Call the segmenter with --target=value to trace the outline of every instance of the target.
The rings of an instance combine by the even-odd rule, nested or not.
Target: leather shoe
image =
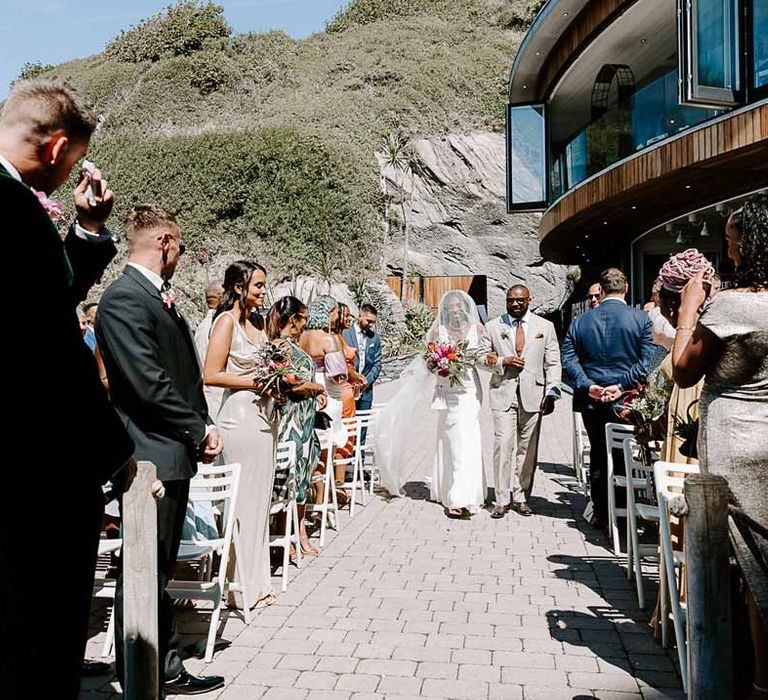
[[[105,675],[109,675],[112,673],[112,669],[110,665],[104,662],[94,661],[83,661],[80,675],[83,677],[92,677]]]
[[[522,502],[520,503],[513,503],[512,506],[513,510],[519,514],[527,517],[533,515],[533,512],[526,502]]]
[[[224,678],[220,676],[212,676],[196,677],[184,670],[182,670],[178,677],[164,683],[164,690],[166,694],[189,695],[203,694],[215,690],[222,688],[224,685]]]
[[[498,519],[503,518],[507,511],[507,508],[504,506],[496,506],[492,509],[490,517],[493,519]]]

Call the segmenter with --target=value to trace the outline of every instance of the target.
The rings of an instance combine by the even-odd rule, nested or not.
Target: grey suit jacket
[[[511,368],[502,368],[502,358],[515,355],[515,329],[498,318],[489,321],[480,342],[479,362],[484,362],[486,354],[493,352],[498,355],[499,361],[493,369],[490,385],[490,401],[492,410],[505,411],[519,403],[525,411],[531,413],[539,411],[542,399],[550,391],[559,397],[562,371],[559,346],[553,323],[530,312],[526,341],[523,353],[526,365],[522,371]]]

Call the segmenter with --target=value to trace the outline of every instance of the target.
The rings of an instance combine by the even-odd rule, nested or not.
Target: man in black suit
[[[0,121],[0,205],[3,239],[12,251],[5,265],[6,282],[19,291],[30,317],[25,325],[23,343],[12,348],[17,357],[6,367],[20,382],[7,403],[9,425],[22,426],[9,444],[5,470],[5,501],[0,515],[0,625],[5,645],[0,658],[0,696],[5,700],[34,696],[30,686],[45,683],[57,698],[77,699],[81,666],[86,643],[94,573],[103,514],[102,484],[109,480],[126,486],[134,474],[133,445],[102,387],[93,355],[83,341],[76,308],[117,252],[111,234],[104,226],[113,206],[113,197],[100,173],[82,174],[75,192],[76,222],[70,227],[64,243],[35,190],[49,195],[66,182],[74,165],[85,155],[98,118],[88,105],[63,82],[49,77],[19,82],[8,97]],[[90,435],[89,444],[83,445],[82,434]],[[85,196],[90,184],[94,197]]]
[[[607,460],[605,424],[619,421],[613,410],[613,404],[624,392],[646,381],[653,342],[649,317],[645,312],[628,306],[624,300],[628,287],[625,275],[617,268],[609,268],[600,275],[602,298],[598,306],[581,315],[571,324],[563,344],[562,353],[563,368],[569,384],[574,390],[574,410],[582,413],[584,422],[590,441],[590,483],[594,525],[604,530],[607,526],[608,511],[606,474]],[[623,466],[623,456],[619,461]]]
[[[356,401],[356,407],[358,411],[371,409],[373,402],[373,386],[381,373],[382,363],[381,339],[375,329],[378,314],[376,309],[370,302],[361,305],[357,319],[353,326],[343,331],[343,337],[348,344],[357,349],[356,370],[366,378],[367,384],[365,389]],[[367,428],[363,428],[361,432],[361,444],[366,442]]]
[[[179,640],[174,628],[172,602],[165,589],[173,574],[187,505],[190,479],[195,474],[198,459],[210,462],[220,453],[222,446],[218,433],[208,415],[199,364],[191,332],[176,307],[170,282],[184,247],[175,217],[157,205],[139,205],[127,212],[124,221],[129,257],[123,275],[108,287],[100,300],[96,326],[97,340],[106,367],[112,401],[136,445],[136,459],[153,461],[165,489],[165,496],[158,504],[158,576],[160,588],[159,623],[160,656],[166,691],[178,694],[199,694],[223,687],[224,679],[217,676],[196,678],[185,670],[177,650]],[[118,678],[123,682],[122,611],[122,575],[117,584],[115,634]]]

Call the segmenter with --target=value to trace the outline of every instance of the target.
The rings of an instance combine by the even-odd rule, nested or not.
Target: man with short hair
[[[613,404],[627,390],[647,380],[648,366],[653,348],[651,325],[646,312],[627,306],[624,298],[628,290],[627,278],[618,268],[610,268],[601,273],[600,280],[602,299],[598,307],[574,320],[569,329],[563,344],[563,365],[568,382],[574,392],[574,410],[582,413],[584,422],[590,441],[590,484],[593,507],[592,523],[601,529],[607,528],[608,509],[606,476],[607,460],[605,424],[619,421],[613,410]]]
[[[76,219],[63,242],[50,216],[50,195],[65,183],[76,163],[86,155],[98,117],[82,97],[59,79],[43,77],[17,82],[4,104],[0,122],[0,232],[13,251],[5,269],[13,288],[24,290],[25,307],[44,315],[44,322],[26,325],[23,364],[37,369],[25,375],[23,391],[15,393],[12,415],[23,421],[34,420],[31,437],[9,441],[6,492],[17,496],[8,499],[0,515],[0,624],[6,644],[0,658],[0,698],[11,700],[30,697],[39,677],[50,686],[39,692],[67,700],[77,699],[86,642],[94,574],[103,514],[102,484],[111,479],[126,487],[134,475],[133,445],[100,383],[94,357],[84,343],[76,309],[117,252],[111,233],[104,227],[115,200],[100,172],[81,173],[75,192]],[[51,627],[51,576],[30,574],[40,570],[40,543],[51,542],[51,528],[65,532],[66,545],[53,544],[44,550],[45,570],[56,578],[55,636],[44,633]],[[84,430],[91,436],[84,450],[82,437]],[[90,185],[93,197],[85,196]]]
[[[531,294],[525,285],[515,285],[506,292],[507,313],[489,322],[481,339],[479,355],[489,367],[493,368],[489,394],[494,424],[494,480],[495,502],[491,517],[497,519],[504,517],[510,507],[520,515],[529,516],[533,514],[529,504],[537,462],[538,433],[542,416],[551,414],[560,395],[561,370],[559,345],[553,324],[530,311]]]
[[[222,283],[218,281],[213,281],[207,285],[205,292],[206,304],[209,310],[196,329],[194,339],[201,365],[204,366],[213,319],[224,291]],[[205,385],[204,392],[210,416],[215,419],[222,403],[224,388]]]
[[[356,321],[352,327],[343,330],[343,337],[348,344],[357,349],[356,365],[355,370],[364,376],[367,381],[367,386],[356,401],[356,410],[370,410],[373,404],[373,387],[381,372],[382,366],[381,338],[375,329],[378,315],[377,309],[371,303],[365,303],[361,305]],[[362,428],[360,437],[361,443],[365,444],[368,429]]]
[[[602,294],[601,288],[599,282],[594,282],[588,289],[586,296],[589,308],[591,309],[598,308]]]
[[[160,671],[166,693],[199,694],[223,687],[224,679],[218,676],[196,678],[187,672],[178,653],[179,638],[174,629],[172,601],[166,590],[176,562],[188,499],[190,479],[196,473],[198,460],[210,462],[221,452],[222,444],[218,432],[209,417],[204,397],[200,366],[189,328],[175,305],[170,282],[184,248],[181,231],[174,216],[157,204],[134,206],[124,216],[124,228],[128,243],[128,262],[121,277],[111,284],[103,294],[98,310],[96,330],[98,343],[107,372],[112,400],[136,445],[136,459],[154,462],[166,493],[157,505]],[[122,573],[117,582],[115,609],[116,673],[124,689],[123,608]]]
[[[96,344],[95,329],[94,331],[96,313],[98,306],[94,301],[83,305],[82,309],[85,317],[86,326],[84,334],[84,339],[89,348],[95,353],[96,351]]]

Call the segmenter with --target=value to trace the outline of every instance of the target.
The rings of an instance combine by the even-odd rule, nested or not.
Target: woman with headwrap
[[[331,419],[330,429],[334,446],[344,446],[348,441],[348,432],[342,422],[343,402],[342,389],[348,378],[346,359],[336,336],[333,331],[339,320],[339,307],[337,301],[331,296],[319,296],[308,305],[308,322],[300,340],[300,347],[314,360],[316,381],[326,387],[327,403],[324,411]],[[340,507],[345,505],[349,499],[343,488],[338,488],[337,495]],[[322,503],[323,491],[321,482],[316,482],[316,503]],[[324,469],[327,457],[324,449],[317,468]]]
[[[704,379],[700,402],[699,457],[702,471],[723,475],[728,481],[734,502],[750,517],[764,526],[768,521],[768,376],[768,195],[758,195],[751,198],[729,218],[726,228],[728,256],[735,265],[734,288],[719,292],[696,318],[708,295],[703,271],[699,271],[682,290],[677,332],[673,349],[674,379],[681,387],[689,387]],[[768,629],[757,610],[752,594],[747,594],[755,662],[752,697],[768,697]],[[764,562],[768,559],[768,541],[755,533],[756,545]]]

